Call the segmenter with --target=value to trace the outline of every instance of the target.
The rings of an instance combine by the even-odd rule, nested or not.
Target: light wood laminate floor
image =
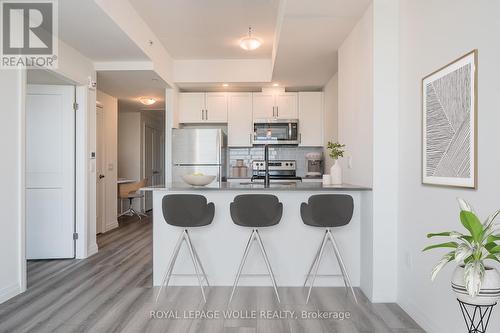
[[[271,287],[240,287],[229,309],[235,314],[244,314],[248,318],[224,318],[230,287],[212,287],[207,292],[207,304],[203,302],[199,287],[172,287],[161,295],[159,302],[155,303],[156,288],[152,288],[152,227],[149,219],[138,220],[126,218],[120,222],[120,228],[98,236],[99,253],[86,260],[67,260],[33,261],[28,264],[28,291],[0,305],[0,332],[64,332],[104,332],[168,332],[177,333],[190,332],[215,333],[294,332],[397,333],[420,333],[424,332],[397,304],[371,304],[358,288],[359,305],[354,304],[342,288],[314,288],[309,305],[305,303],[305,291],[301,288],[279,288],[282,303],[277,304]],[[302,319],[303,313],[314,317],[318,312],[335,317],[340,313],[348,313],[351,317],[343,320],[335,319]],[[175,319],[151,319],[152,310],[157,317],[161,314],[180,317]],[[220,319],[203,319],[198,316],[219,314]],[[274,315],[289,316],[281,319],[271,319]],[[187,312],[196,310],[203,311],[198,314]],[[267,310],[276,312],[262,313]]]

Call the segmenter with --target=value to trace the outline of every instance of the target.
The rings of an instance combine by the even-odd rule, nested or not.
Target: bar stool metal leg
[[[351,282],[350,278],[348,274],[344,263],[338,247],[334,237],[330,230],[328,230],[328,234],[330,239],[332,243],[337,256],[339,260],[339,265],[341,266],[341,270],[343,274],[344,278],[348,285],[351,291],[353,296],[356,303],[358,303],[358,301]]]
[[[233,297],[240,277],[241,275],[242,270],[248,256],[248,254],[252,244],[252,242],[254,239],[254,231],[253,231],[247,243],[242,260],[240,263],[233,287],[232,291],[230,296],[229,303],[231,303]]]
[[[261,251],[265,261],[268,271],[272,281],[274,290],[278,301],[279,304],[280,302],[280,298],[278,293],[277,284],[271,266],[269,262],[268,257],[266,252],[262,241],[257,229],[256,228],[255,233],[256,237],[260,246]]]
[[[156,303],[158,302],[160,294],[161,294],[163,288],[168,286],[168,285],[174,265],[176,260],[181,246],[184,239],[184,232],[182,232],[178,239],[178,240],[175,247],[174,246],[174,251],[171,257],[165,273],[162,280],[162,285],[161,283],[160,289],[156,297]]]
[[[166,272],[162,280],[162,285],[161,283],[160,289],[156,297],[156,302],[158,302],[162,289],[167,287],[170,279],[172,275],[173,269],[182,245],[182,242],[185,241],[189,251],[195,270],[201,290],[204,301],[206,302],[206,298],[203,286],[203,281],[204,279],[209,287],[209,282],[198,255],[197,254],[193,247],[190,239],[189,234],[186,228],[181,234],[174,249],[174,252],[171,258]],[[200,276],[198,265],[201,269],[203,276],[203,280]]]
[[[201,290],[202,295],[205,302],[206,304],[206,298],[203,286],[202,279],[200,276],[196,258],[194,252],[192,244],[189,235],[185,229],[185,238],[187,242],[191,258],[192,259],[195,270],[199,283]]]
[[[314,269],[314,273],[312,277],[311,283],[309,288],[307,297],[306,302],[306,304],[308,304],[310,297],[311,293],[314,283],[321,261],[324,249],[326,245],[328,234],[329,233],[325,233],[324,240],[323,240],[319,255],[318,256],[317,263]]]
[[[325,231],[325,235],[323,238],[322,242],[321,242],[319,247],[309,269],[304,282],[303,287],[305,287],[313,269],[313,268],[317,262],[321,249],[323,246],[323,245],[327,238],[326,233]]]
[[[239,281],[241,274],[243,268],[248,256],[249,251],[252,245],[255,240],[257,241],[262,254],[272,282],[275,294],[279,303],[280,303],[280,298],[278,293],[276,280],[271,267],[269,261],[268,257],[257,229],[254,229],[249,239],[241,262],[236,276],[232,291],[230,296],[229,303],[231,303],[233,297]]]

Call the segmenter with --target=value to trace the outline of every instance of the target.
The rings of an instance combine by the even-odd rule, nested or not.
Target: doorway
[[[165,155],[164,142],[165,134],[163,127],[155,127],[146,123],[144,125],[144,152],[143,163],[144,169],[144,176],[148,181],[148,186],[156,186],[164,184],[164,165]],[[144,201],[144,211],[151,211],[153,207],[152,198],[152,191],[145,192]]]
[[[75,184],[75,153],[76,149],[75,126],[75,86],[64,80],[42,70],[30,70],[27,77],[26,106],[26,180],[25,191],[26,201],[25,205],[26,219],[26,260],[75,258],[76,247]]]

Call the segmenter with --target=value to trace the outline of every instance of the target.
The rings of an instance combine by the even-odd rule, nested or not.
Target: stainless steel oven
[[[296,119],[263,119],[261,120],[254,120],[254,126],[253,143],[254,145],[265,144],[290,145],[299,145],[298,120]]]

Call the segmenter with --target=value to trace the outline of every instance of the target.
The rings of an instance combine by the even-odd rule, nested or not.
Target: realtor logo
[[[1,57],[0,68],[24,68],[26,67],[57,68],[57,21],[57,0],[33,0],[29,1],[15,0],[0,0],[1,34]]]

